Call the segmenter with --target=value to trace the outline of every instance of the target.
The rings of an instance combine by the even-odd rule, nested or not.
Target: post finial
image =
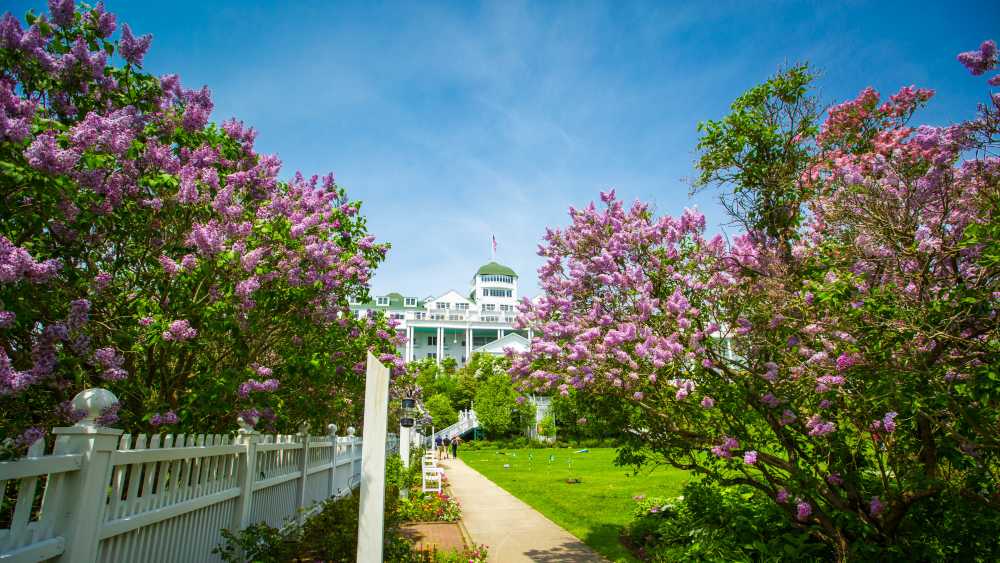
[[[347,432],[348,436],[352,437],[355,436],[356,431],[354,427],[352,426],[351,426],[347,428]]]
[[[119,404],[119,400],[111,391],[101,388],[92,388],[83,390],[79,393],[71,400],[72,409],[86,413],[84,417],[76,423],[76,426],[87,427],[94,427],[101,426],[97,421],[107,410]]]
[[[240,427],[239,433],[244,434],[255,432],[254,428],[258,421],[258,417],[244,413],[237,417],[237,421]]]
[[[334,436],[336,435],[338,428],[339,427],[335,424],[328,424],[327,427],[328,434]]]

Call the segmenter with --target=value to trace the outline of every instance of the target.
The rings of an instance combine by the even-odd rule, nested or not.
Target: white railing
[[[453,424],[440,430],[436,430],[428,439],[427,443],[429,447],[433,446],[437,438],[443,439],[447,437],[452,437],[457,435],[461,435],[480,426],[475,411],[470,409],[459,413],[459,420]]]
[[[133,562],[218,561],[212,550],[222,542],[221,529],[239,530],[260,521],[276,527],[308,517],[322,501],[345,495],[360,482],[362,442],[349,427],[347,437],[336,437],[336,425],[329,425],[327,434],[312,436],[304,425],[296,435],[264,435],[245,425],[233,435],[205,434],[130,435],[94,423],[103,408],[116,401],[108,391],[90,389],[74,399],[74,407],[88,411],[88,417],[71,427],[53,429],[57,437],[52,453],[46,456],[44,439],[34,443],[24,459],[0,463],[0,486],[6,506],[0,515],[0,543],[0,561],[42,561],[52,558],[70,562]],[[398,440],[387,440],[387,451],[396,451]],[[13,496],[8,495],[8,482],[13,482]]]
[[[500,324],[512,324],[516,319],[517,313],[512,311],[469,311],[438,309],[428,309],[430,310],[420,312],[414,311],[407,311],[405,314],[405,320],[430,321],[457,321],[486,322]],[[418,314],[423,314],[419,319]],[[488,318],[492,320],[485,320]]]

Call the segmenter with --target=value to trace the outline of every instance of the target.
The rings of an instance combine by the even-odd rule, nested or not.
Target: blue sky
[[[659,212],[674,214],[695,203],[707,215],[711,230],[730,230],[712,192],[689,198],[697,121],[724,116],[731,100],[785,64],[807,60],[822,72],[818,91],[826,103],[847,99],[869,84],[887,94],[906,84],[934,88],[939,94],[921,117],[924,122],[943,123],[968,117],[987,91],[984,79],[973,79],[954,59],[957,52],[974,48],[985,38],[1000,38],[1000,3],[996,2],[614,2],[252,2],[145,2],[106,0],[106,5],[137,32],[155,34],[145,67],[151,73],[178,72],[188,88],[207,84],[213,92],[217,122],[234,115],[259,129],[258,150],[281,156],[285,175],[333,172],[352,198],[363,200],[371,231],[394,246],[372,283],[375,294],[393,290],[420,296],[466,287],[475,269],[490,258],[490,234],[499,240],[498,259],[521,273],[522,293],[536,294],[537,245],[546,227],[566,225],[568,205],[583,206],[605,188],[616,187],[621,197],[652,202]],[[17,15],[44,2],[5,2]]]

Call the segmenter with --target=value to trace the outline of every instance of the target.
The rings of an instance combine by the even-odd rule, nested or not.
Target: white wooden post
[[[328,498],[336,496],[338,492],[336,488],[337,456],[338,445],[336,431],[337,433],[338,428],[336,424],[329,424],[327,427],[329,441],[332,443],[332,447],[331,460],[332,466],[330,470],[328,482]]]
[[[369,352],[367,359],[367,367],[363,437],[362,469],[357,557],[358,563],[381,563],[383,550],[384,503],[385,489],[385,444],[387,425],[389,370]]]
[[[109,391],[98,387],[82,391],[72,399],[72,408],[85,411],[88,415],[73,426],[56,428],[52,431],[57,437],[54,448],[54,455],[83,454],[81,470],[66,473],[63,482],[63,500],[55,524],[55,529],[64,531],[65,551],[56,561],[71,562],[84,562],[97,561],[100,528],[105,520],[105,510],[111,474],[111,454],[116,448],[123,430],[99,426],[97,420],[106,409],[118,404],[118,399]]]
[[[298,483],[297,500],[298,514],[297,518],[300,523],[304,522],[305,518],[306,496],[306,490],[308,477],[309,459],[309,448],[310,438],[309,429],[310,425],[307,421],[299,426],[299,435],[301,438],[303,446],[300,467],[301,474]]]
[[[408,468],[410,461],[410,438],[409,429],[402,426],[400,426],[399,433],[399,452],[404,468]]]
[[[233,510],[230,531],[236,533],[248,526],[252,507],[252,496],[256,473],[257,445],[260,435],[254,428],[256,420],[244,420],[242,416],[237,418],[240,427],[236,441],[246,447],[244,457],[238,468],[238,482],[240,489],[240,496],[236,497],[236,505]]]

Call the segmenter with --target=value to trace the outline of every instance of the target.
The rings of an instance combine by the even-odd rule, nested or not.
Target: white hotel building
[[[375,297],[373,301],[366,303],[352,303],[351,307],[360,317],[372,310],[381,310],[399,322],[398,329],[406,332],[406,343],[399,350],[407,362],[434,357],[439,363],[446,358],[453,358],[459,366],[464,366],[473,353],[480,352],[500,354],[508,347],[521,351],[526,350],[531,336],[527,331],[515,331],[513,327],[518,297],[517,274],[510,268],[493,261],[479,268],[471,281],[471,291],[466,295],[450,290],[438,296],[421,298],[404,296],[398,293]]]

